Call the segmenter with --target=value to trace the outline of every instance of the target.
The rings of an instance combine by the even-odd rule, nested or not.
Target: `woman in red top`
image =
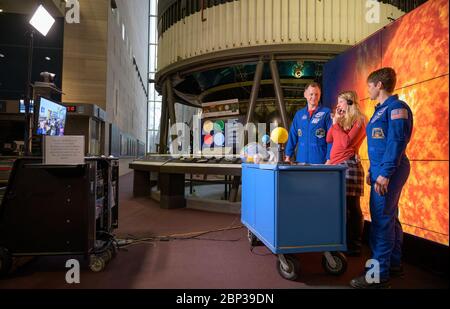
[[[346,166],[347,204],[347,236],[348,254],[356,256],[361,254],[361,243],[364,221],[360,205],[360,198],[363,194],[364,188],[364,171],[358,156],[359,149],[365,137],[365,118],[360,110],[356,93],[352,91],[347,91],[339,94],[336,112],[333,117],[333,124],[327,134],[327,143],[332,143],[330,158],[330,164],[337,164]]]

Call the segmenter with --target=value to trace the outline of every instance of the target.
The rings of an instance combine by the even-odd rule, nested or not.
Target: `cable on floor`
[[[125,248],[134,245],[144,243],[150,244],[154,246],[156,242],[166,241],[181,240],[193,240],[216,241],[224,241],[235,242],[240,240],[243,238],[233,239],[219,239],[200,237],[205,235],[218,232],[234,230],[244,228],[244,225],[233,226],[236,220],[236,217],[231,224],[227,227],[214,230],[200,231],[198,232],[180,233],[168,235],[164,235],[147,237],[139,238],[131,234],[128,234],[128,238],[124,239],[118,239],[118,248]]]

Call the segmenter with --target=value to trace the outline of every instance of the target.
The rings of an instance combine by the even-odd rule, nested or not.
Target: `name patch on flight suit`
[[[317,118],[321,118],[325,113],[326,112],[319,112],[315,114],[316,119]]]
[[[316,124],[320,121],[322,117],[325,113],[323,112],[317,112],[319,113],[315,114],[314,118],[311,122],[312,124]]]
[[[325,130],[322,128],[318,128],[320,129],[317,129],[315,134],[316,136],[316,137],[320,138],[324,138],[326,134]]]
[[[385,137],[384,132],[382,128],[373,128],[372,131],[372,138],[375,139],[384,139]]]
[[[302,130],[300,129],[298,129],[298,137],[302,137]]]

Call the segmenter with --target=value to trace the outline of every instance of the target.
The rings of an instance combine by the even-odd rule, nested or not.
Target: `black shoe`
[[[399,278],[403,278],[405,275],[404,270],[402,265],[398,266],[391,266],[389,270],[390,272],[390,276],[392,277]]]
[[[356,289],[375,289],[390,288],[390,285],[389,280],[382,280],[381,279],[379,283],[370,283],[366,281],[366,279],[365,275],[358,277],[351,280],[350,285],[352,287]]]

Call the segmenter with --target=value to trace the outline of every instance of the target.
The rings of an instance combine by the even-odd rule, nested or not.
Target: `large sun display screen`
[[[449,184],[448,180],[449,162],[449,59],[448,7],[448,0],[431,0],[422,5],[351,49],[327,63],[324,67],[324,104],[333,107],[338,93],[347,90],[355,90],[358,94],[363,112],[368,118],[372,115],[376,102],[368,100],[366,79],[371,72],[382,67],[393,67],[397,73],[397,83],[395,93],[411,107],[414,117],[414,131],[406,152],[411,162],[411,173],[402,194],[399,204],[399,215],[405,232],[420,237],[443,244],[449,245]],[[361,202],[366,219],[370,220],[369,205],[370,188],[366,185],[363,198]],[[367,141],[361,147],[360,153],[367,174],[368,165]]]

